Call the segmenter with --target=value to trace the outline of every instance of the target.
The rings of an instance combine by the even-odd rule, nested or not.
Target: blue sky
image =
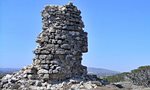
[[[90,0],[73,0],[74,4],[81,10],[82,14],[82,18],[84,22],[85,26],[84,30],[88,32],[88,44],[89,52],[83,55],[83,64],[87,66],[93,67],[104,68],[119,71],[129,71],[140,66],[145,65],[150,65],[150,4],[150,0],[94,0],[96,1]],[[37,44],[35,42],[37,35],[41,32],[42,28],[41,17],[40,11],[41,12],[45,5],[49,4],[58,5],[62,5],[66,4],[70,0],[0,0],[0,67],[7,67],[20,68],[24,66],[28,65],[32,63],[32,58],[35,56],[32,52],[35,48]]]

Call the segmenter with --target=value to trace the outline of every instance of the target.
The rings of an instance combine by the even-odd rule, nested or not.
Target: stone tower
[[[36,56],[35,57],[33,63],[34,66],[37,70],[37,75],[41,78],[45,80],[62,80],[73,77],[85,75],[87,74],[87,69],[85,66],[81,65],[82,57],[82,53],[84,53],[88,51],[87,46],[87,34],[88,33],[83,30],[84,26],[83,21],[80,19],[83,18],[79,15],[81,14],[80,10],[78,10],[76,6],[75,6],[71,3],[68,4],[63,6],[46,6],[42,12],[42,18],[43,26],[42,31],[39,35],[36,41],[39,44],[34,52]]]
[[[88,33],[83,30],[84,26],[82,19],[80,10],[78,10],[76,6],[75,6],[71,3],[68,4],[63,6],[46,6],[42,12],[42,20],[43,24],[42,31],[37,38],[36,42],[38,43],[37,47],[34,51],[35,57],[32,64],[11,75],[7,75],[3,77],[0,81],[0,90],[72,90],[73,87],[74,89],[75,90],[81,90],[78,88],[85,88],[85,90],[92,88],[97,86],[96,84],[100,85],[100,83],[95,81],[92,85],[91,81],[97,80],[97,77],[93,75],[87,75],[87,67],[86,67],[81,64],[82,58],[82,53],[84,53],[88,51],[87,46],[88,46],[87,39],[87,34]],[[90,84],[90,88],[89,87]]]

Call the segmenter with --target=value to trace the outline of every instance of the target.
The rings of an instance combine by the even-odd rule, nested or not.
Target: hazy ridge
[[[114,75],[119,73],[119,72],[111,70],[100,68],[88,67],[87,69],[89,74],[94,74],[98,76],[109,76]],[[7,73],[12,73],[17,71],[21,69],[17,68],[0,68],[0,73],[4,74]]]

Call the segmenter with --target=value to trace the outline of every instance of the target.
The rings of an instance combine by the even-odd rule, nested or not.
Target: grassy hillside
[[[127,80],[126,79],[125,77],[130,73],[127,72],[125,72],[123,73],[111,76],[104,77],[103,79],[109,81],[111,83],[123,81]]]
[[[0,74],[0,80],[2,77],[6,74]]]
[[[130,74],[128,76],[132,81],[134,84],[138,85],[142,85],[148,87],[150,87],[150,66],[142,66],[138,68],[139,69],[132,70]]]
[[[148,87],[150,87],[150,66],[142,66],[138,68],[131,71],[132,72],[127,72],[115,75],[106,77],[104,79],[110,82],[115,83],[113,82],[118,82],[128,80],[130,79],[135,85],[140,85]]]
[[[106,76],[110,76],[115,75],[121,73],[116,71],[100,68],[98,68],[88,67],[87,70],[88,70],[88,74],[93,74],[98,76],[99,77]]]

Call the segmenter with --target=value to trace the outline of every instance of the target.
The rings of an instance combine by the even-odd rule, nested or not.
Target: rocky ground
[[[64,80],[59,82],[60,81],[53,82],[55,81],[51,82],[46,82],[42,80],[32,79],[27,79],[22,77],[24,76],[22,72],[21,71],[14,74],[10,75],[8,74],[1,79],[0,82],[0,90],[82,90],[95,89],[97,88],[105,85],[109,83],[101,79],[98,79],[95,75],[91,75],[76,77]]]
[[[134,85],[134,84],[128,81],[123,81],[125,82],[119,82],[114,84],[116,85],[120,85],[124,88],[120,89],[116,89],[119,90],[150,90],[150,88],[146,88],[148,87]]]
[[[150,88],[147,88],[143,86],[137,86],[132,84],[134,83],[128,82],[117,82],[119,83],[110,84],[103,86],[97,86],[96,88],[92,89],[87,89],[89,90],[150,90]],[[86,89],[82,89],[85,90],[86,90]]]
[[[143,86],[139,86],[133,85],[134,84],[128,81],[113,83],[109,84],[109,83],[101,79],[97,80],[90,80],[90,78],[95,78],[91,76],[90,76],[86,78],[74,78],[66,80],[62,82],[57,82],[52,84],[51,82],[51,84],[47,82],[43,82],[39,80],[18,80],[14,77],[12,76],[14,75],[7,75],[1,79],[0,82],[0,90],[150,90],[150,88],[147,88]],[[7,86],[9,88],[6,88]],[[4,86],[5,88],[3,88]],[[86,80],[87,79],[89,80]]]

